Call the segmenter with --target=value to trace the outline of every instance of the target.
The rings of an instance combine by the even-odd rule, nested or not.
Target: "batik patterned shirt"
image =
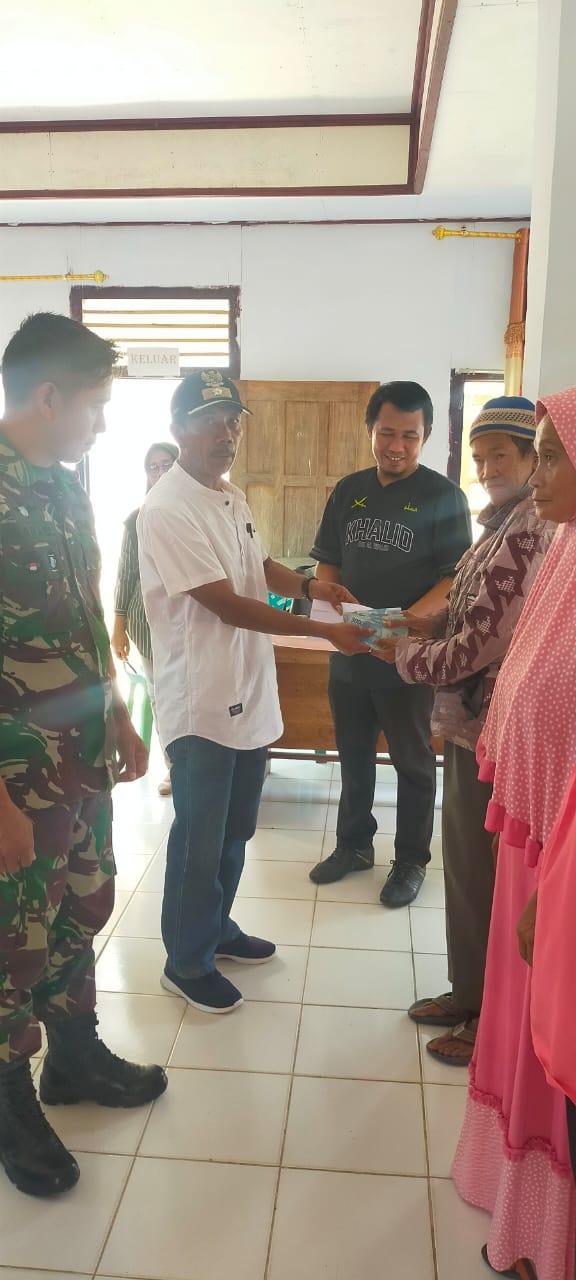
[[[124,617],[127,634],[142,657],[148,661],[152,661],[152,648],[150,632],[145,611],[140,581],[138,550],[138,541],[136,524],[138,513],[136,509],[125,521],[115,592],[114,612]]]
[[[432,720],[433,732],[467,748],[474,749],[487,713],[495,682],[529,591],[556,530],[556,526],[538,519],[528,486],[517,497],[497,509],[489,505],[479,518],[484,530],[479,540],[460,560],[450,594],[449,606],[443,619],[438,619],[443,638],[430,641],[399,640],[396,653],[396,668],[406,682],[436,685],[436,696]]]

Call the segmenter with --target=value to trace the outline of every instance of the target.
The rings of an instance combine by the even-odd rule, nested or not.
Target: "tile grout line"
[[[129,1167],[119,1198],[112,1215],[109,1227],[106,1233],[98,1256],[96,1268],[93,1276],[93,1280],[97,1278],[104,1254],[121,1208],[126,1190],[139,1154],[140,1150],[155,1104],[151,1103],[148,1114],[134,1153],[131,1158]],[[173,1051],[176,1040],[180,1032],[186,1011],[186,1005],[184,1009],[170,1052],[169,1057]]]
[[[315,885],[314,904],[304,974],[296,1035],[292,1063],[281,1146],[279,1154],[279,1162],[266,1256],[263,1274],[263,1280],[269,1280],[273,1239],[280,1186],[290,1111],[295,1078],[295,1070],[299,1046],[301,1027],[305,1003],[305,995],[315,917],[318,900],[318,887]],[[323,833],[321,859],[323,855],[328,809],[326,809],[325,823]]]
[[[97,1257],[96,1266],[92,1275],[92,1280],[96,1280],[97,1275],[108,1240],[115,1224],[134,1165],[137,1151],[131,1161],[124,1180],[118,1200],[111,1218],[110,1224]],[[136,884],[132,889],[127,891],[129,896],[124,908],[120,915],[113,931],[110,935],[106,935],[106,940],[100,951],[95,963],[95,970],[100,959],[110,940],[115,934],[116,928],[130,904],[141,882],[159,851],[162,844],[166,837],[166,833],[164,833],[155,847],[147,864]],[[137,1147],[138,1151],[152,1111],[151,1107]],[[97,985],[97,996],[99,989]]]
[[[399,955],[408,955],[412,954],[410,947],[397,948],[385,947],[363,947],[356,945],[343,946],[330,943],[315,943],[311,945],[313,949],[322,951],[329,950],[347,951],[364,953],[371,952],[378,954]],[[107,936],[108,942],[112,939],[123,941],[138,942],[162,942],[161,937],[144,934],[137,935],[119,934],[114,933]],[[312,899],[301,900],[287,899],[242,899],[242,901],[271,901],[280,902],[303,901],[312,904]],[[443,952],[433,952],[424,951],[415,953],[420,955],[441,957],[447,955]],[[276,945],[305,948],[309,944],[301,943],[280,943]],[[133,994],[154,994],[149,992],[134,992]],[[319,900],[319,905],[325,905],[323,900]],[[356,904],[336,904],[340,905],[358,905]],[[287,1003],[298,1003],[295,1001]]]
[[[425,1172],[405,1172],[373,1170],[360,1170],[356,1167],[345,1168],[336,1168],[332,1166],[295,1164],[278,1166],[274,1161],[226,1159],[212,1160],[204,1156],[182,1156],[137,1154],[140,1161],[164,1163],[177,1163],[191,1165],[208,1165],[253,1169],[271,1169],[279,1172],[283,1170],[335,1174],[343,1174],[347,1176],[369,1177],[381,1180],[392,1178],[409,1182],[429,1182]],[[74,1146],[73,1155],[101,1155],[119,1158],[137,1159],[120,1152],[86,1152]],[[450,1174],[438,1174],[433,1176],[434,1181],[452,1184],[452,1180]]]
[[[126,906],[128,906],[134,894],[139,891],[139,887],[142,881],[150,869],[154,861],[160,850],[160,847],[166,837],[162,837],[159,845],[153,851],[141,875],[132,889],[126,890],[119,890],[119,892],[130,892],[130,898]],[[126,855],[129,857],[135,855]],[[116,869],[116,877],[117,875],[117,867]]]
[[[418,1027],[416,1033],[420,1071],[420,1089],[424,1147],[425,1151],[427,1196],[433,1268],[435,1280],[440,1280],[438,1266],[435,1225],[433,1209],[432,1190],[430,1168],[430,1158],[425,1095],[425,1084],[423,1060],[424,1051]],[[414,991],[414,998],[418,998],[414,943],[412,928],[412,915],[409,908],[409,920],[410,936],[412,944],[412,960]]]
[[[298,1079],[346,1081],[368,1084],[380,1084],[405,1085],[412,1088],[420,1088],[420,1079],[405,1080],[390,1076],[337,1075],[309,1071],[297,1072],[289,1068],[285,1070],[276,1070],[256,1068],[238,1067],[184,1065],[176,1066],[169,1064],[169,1070],[177,1072],[199,1072],[220,1074],[260,1075],[287,1078],[294,1074]],[[327,1006],[307,1005],[302,1008],[344,1008],[347,1006]],[[441,1083],[436,1087],[464,1087],[448,1083],[446,1086]],[[363,1012],[364,1008],[357,1006],[348,1006]],[[374,1012],[387,1012],[379,1009]]]
[[[102,936],[108,939],[115,935],[116,929],[132,901],[132,899],[136,890],[135,889],[131,891],[126,891],[118,890],[118,892],[128,892],[129,896],[127,901],[121,911],[116,921],[113,929],[109,934],[105,934],[104,931],[94,936],[98,937]],[[116,888],[115,890],[115,897],[116,895]],[[102,950],[104,950],[103,946]]]
[[[105,1251],[123,1202],[124,1196],[138,1156],[155,1104],[149,1106],[148,1113],[133,1155],[130,1162],[126,1177],[123,1183],[120,1195],[111,1218],[109,1226],[106,1232],[99,1252],[92,1280],[96,1279]],[[187,1004],[183,1001],[183,1008],[181,1017],[176,1029],[173,1041],[168,1054],[167,1061],[168,1065],[183,1024],[186,1013]],[[136,887],[132,892],[128,906],[137,890]]]
[[[97,1275],[104,1252],[117,1218],[132,1171],[135,1162],[136,1156],[128,1157],[130,1162],[126,1175],[122,1183],[120,1194],[113,1211],[108,1229],[106,1230],[102,1245],[97,1256],[96,1266],[93,1275],[93,1280]]]
[[[345,1001],[333,1002],[318,1000],[309,1001],[293,1000],[282,1000],[277,998],[270,1000],[248,1000],[247,1003],[264,1004],[272,1003],[291,1006],[303,1003],[310,1008],[329,1008],[352,1009],[381,1012],[407,1013],[406,1005],[365,1005],[351,1004]],[[128,992],[124,990],[110,989],[99,987],[99,991],[103,994],[120,995],[128,995],[143,999],[150,998],[159,998],[149,991]],[[436,1084],[440,1087],[445,1087],[445,1084],[451,1087],[467,1087],[463,1086],[454,1086],[451,1080],[425,1082]],[[300,943],[299,950],[313,950],[314,948],[308,948]],[[395,954],[410,955],[409,951],[400,953],[384,953],[387,954]],[[164,1001],[173,998],[168,996],[160,996]],[[271,1072],[263,1074],[289,1074],[280,1072]],[[378,951],[378,955],[384,954]],[[194,1068],[181,1068],[185,1069],[196,1069]],[[347,1077],[334,1077],[338,1078],[349,1078]]]

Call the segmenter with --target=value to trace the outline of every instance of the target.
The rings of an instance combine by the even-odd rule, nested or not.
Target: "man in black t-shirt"
[[[434,410],[428,393],[415,382],[392,382],[380,387],[368,404],[366,418],[376,466],[345,477],[336,486],[326,506],[311,554],[318,562],[317,577],[342,583],[362,604],[377,608],[410,608],[440,583],[448,591],[455,566],[471,542],[470,514],[465,496],[454,483],[419,463],[421,450],[431,431]],[[384,906],[399,907],[414,901],[421,887],[430,857],[436,782],[435,757],[430,745],[430,722],[434,693],[432,687],[404,684],[394,667],[368,654],[353,657],[331,656],[329,694],[343,776],[334,853],[310,872],[312,881],[322,884],[339,880],[349,872],[365,870],[375,865],[373,839],[378,826],[372,812],[375,790],[377,737],[383,730],[398,780],[395,862],[379,897]]]

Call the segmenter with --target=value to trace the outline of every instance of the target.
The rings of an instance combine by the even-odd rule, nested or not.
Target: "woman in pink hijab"
[[[482,1011],[472,1063],[467,1111],[453,1170],[454,1181],[464,1200],[491,1213],[492,1221],[484,1258],[495,1272],[532,1280],[574,1280],[576,1229],[576,1194],[572,1181],[564,1095],[544,1070],[534,1050],[530,1020],[534,926],[542,848],[549,842],[576,759],[576,387],[540,401],[536,409],[538,466],[531,480],[538,515],[557,524],[559,529],[530,593],[495,688],[489,715],[478,745],[480,779],[494,783],[485,825],[499,835],[496,883]],[[565,1028],[576,1052],[570,1007],[564,1008]]]

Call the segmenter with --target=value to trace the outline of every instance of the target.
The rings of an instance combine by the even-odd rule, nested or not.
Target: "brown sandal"
[[[408,1009],[408,1015],[416,1024],[443,1027],[455,1027],[464,1022],[471,1016],[471,1011],[455,1008],[452,993],[448,992],[437,997],[418,1000]]]
[[[475,1017],[459,1025],[446,1035],[430,1040],[426,1046],[427,1052],[435,1059],[451,1066],[469,1066],[473,1055],[479,1018]]]
[[[538,1280],[536,1271],[531,1262],[527,1259],[520,1259],[515,1263],[513,1268],[503,1271],[497,1271],[491,1264],[489,1260],[487,1246],[485,1245],[482,1249],[481,1253],[484,1261],[493,1273],[513,1280]]]

